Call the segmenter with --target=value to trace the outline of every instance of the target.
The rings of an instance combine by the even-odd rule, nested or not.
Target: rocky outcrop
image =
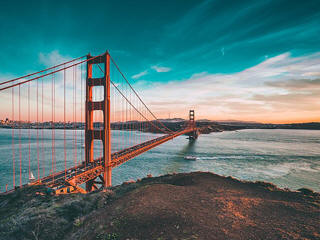
[[[237,239],[319,239],[320,235],[319,221],[320,211],[320,195],[309,189],[304,189],[294,192],[277,188],[274,184],[262,182],[248,182],[240,181],[231,177],[224,177],[211,173],[196,172],[194,173],[165,175],[160,177],[149,177],[141,180],[128,182],[111,188],[106,191],[97,191],[86,195],[78,194],[61,196],[52,196],[43,186],[24,188],[9,194],[0,196],[0,239],[116,239]]]

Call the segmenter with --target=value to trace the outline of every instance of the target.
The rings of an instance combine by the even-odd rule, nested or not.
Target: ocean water
[[[286,187],[295,190],[302,187],[307,187],[320,192],[320,131],[308,130],[267,130],[254,129],[215,133],[200,136],[195,142],[191,142],[184,136],[180,136],[145,153],[114,169],[112,181],[114,186],[125,181],[144,177],[148,174],[155,176],[176,172],[207,171],[226,176],[232,176],[242,180],[265,181],[271,182],[282,188]],[[31,154],[31,170],[36,178],[50,172],[52,168],[52,151],[51,130],[43,130],[44,141],[37,143],[37,130],[31,130],[30,148]],[[0,191],[3,192],[7,183],[8,189],[12,188],[13,177],[12,148],[12,129],[0,129]],[[66,147],[67,167],[71,166],[76,162],[80,162],[84,155],[83,139],[84,134],[82,130],[66,130],[67,142]],[[21,129],[21,135],[22,183],[28,182],[29,141],[28,130]],[[55,152],[56,160],[53,164],[53,168],[60,170],[64,169],[64,130],[55,130]],[[113,131],[112,144],[113,149],[117,148],[123,135],[140,136],[153,138],[161,135],[149,133]],[[19,174],[20,155],[19,146],[19,130],[15,130],[15,182],[18,186],[20,181]],[[195,156],[199,159],[195,161],[184,160],[184,156],[189,155]],[[76,160],[73,137],[76,131],[77,136]],[[40,168],[38,173],[37,165],[38,153],[37,149],[39,149]],[[42,139],[42,131],[38,130],[38,134]],[[99,155],[97,148],[94,153]]]

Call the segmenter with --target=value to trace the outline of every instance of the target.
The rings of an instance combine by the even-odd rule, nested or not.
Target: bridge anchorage
[[[190,109],[189,120],[178,130],[171,130],[153,114],[123,74],[108,51],[100,55],[96,56],[87,55],[49,68],[38,72],[0,83],[0,93],[4,92],[7,99],[12,99],[11,108],[6,108],[7,113],[10,117],[10,109],[12,118],[8,126],[12,128],[12,140],[13,178],[12,185],[13,189],[29,185],[44,185],[51,189],[56,194],[81,193],[88,193],[95,190],[112,186],[112,169],[163,143],[182,135],[187,135],[190,141],[197,139],[199,132],[195,122],[195,111]],[[22,155],[21,132],[23,128],[28,131],[29,139],[29,170],[21,168],[28,164],[21,164],[27,157]],[[56,153],[55,132],[57,126],[64,134],[64,156]],[[44,154],[44,146],[43,142],[47,140],[43,132],[44,127],[51,133],[52,147],[46,152],[52,152],[52,156]],[[67,146],[66,128],[71,126],[73,137],[72,146],[74,154],[70,157],[67,151]],[[32,127],[36,137],[36,149],[32,152],[30,137]],[[84,145],[77,138],[77,129],[84,126]],[[63,99],[56,99],[56,92],[58,88],[63,88],[64,95]],[[32,110],[36,112],[36,117],[32,122],[31,115]],[[58,115],[57,110],[62,108],[64,110]],[[100,77],[96,77],[96,70],[100,73]],[[96,96],[98,87],[102,91]],[[19,101],[20,97],[24,97],[26,101]],[[19,176],[20,185],[15,184]],[[19,145],[13,140],[18,137]],[[35,178],[32,171],[38,171]],[[33,99],[30,91],[36,94]],[[49,77],[49,83],[43,84]],[[47,110],[44,106],[44,98],[47,106]],[[82,156],[82,145],[84,149],[84,156]],[[15,119],[17,111],[19,120]],[[85,71],[81,70],[85,63]],[[70,104],[68,97],[73,99]],[[78,93],[81,84],[81,94]],[[55,117],[60,117],[59,123]],[[29,120],[22,120],[25,116]],[[68,76],[73,79],[68,81]],[[56,108],[56,103],[61,108]],[[37,161],[32,163],[32,158]],[[15,170],[20,166],[20,171]],[[146,134],[152,132],[158,134]],[[82,80],[85,73],[84,82]],[[82,120],[84,115],[84,125]],[[44,161],[49,160],[49,164]],[[26,102],[27,106],[22,105]],[[101,146],[98,150],[97,145]]]

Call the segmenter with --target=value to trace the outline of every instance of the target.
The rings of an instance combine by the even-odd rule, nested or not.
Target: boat
[[[197,159],[197,157],[193,156],[185,156],[184,159],[187,160],[196,161]]]
[[[36,179],[33,174],[34,173],[30,172],[29,181],[31,182],[35,180]]]

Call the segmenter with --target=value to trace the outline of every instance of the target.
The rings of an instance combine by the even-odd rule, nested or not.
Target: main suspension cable
[[[150,124],[162,132],[166,133],[164,132],[166,131],[164,131],[160,128],[152,123],[152,121],[151,121],[142,114],[129,100],[119,89],[114,82],[110,79],[110,81],[112,84],[127,102],[128,103],[147,121],[151,123]],[[99,69],[103,72],[104,72],[100,66],[98,64]],[[171,129],[170,131],[172,132]]]
[[[151,111],[143,101],[139,95],[134,89],[130,83],[124,75],[117,64],[116,63],[115,61],[109,53],[109,55],[111,60],[118,70],[119,72],[122,76],[133,91],[138,98],[146,108],[153,117],[165,128],[171,132],[173,132],[172,130],[166,127],[163,123],[158,120],[158,119]]]
[[[36,77],[17,83],[11,85],[6,87],[0,88],[0,92],[1,91],[17,86],[33,81],[38,79],[42,77],[48,76],[61,71],[78,65],[95,59],[103,55],[104,54],[100,54],[100,55],[93,57],[89,59],[86,59],[82,61],[75,63],[66,67],[61,68],[59,69],[46,74]],[[62,65],[61,63],[60,65]],[[54,68],[53,66],[52,68]]]
[[[63,65],[66,64],[73,62],[85,57],[86,56],[81,56],[83,57],[76,58],[67,62],[59,64],[43,70],[33,73],[26,75],[10,80],[0,83],[0,86],[4,84],[5,84],[19,80],[23,78],[29,77],[35,75],[52,69]]]

